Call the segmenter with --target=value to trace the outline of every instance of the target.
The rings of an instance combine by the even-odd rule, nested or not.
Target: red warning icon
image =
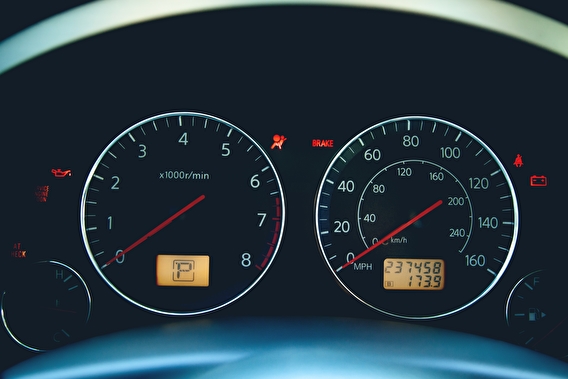
[[[518,168],[522,167],[524,163],[523,162],[522,156],[519,154],[517,154],[517,155],[513,164],[514,164],[514,166]]]
[[[532,175],[530,178],[530,186],[533,187],[547,187],[548,185],[548,179],[546,176],[542,175]]]
[[[271,149],[279,148],[281,151],[283,143],[288,139],[283,135],[280,135],[276,134],[273,137],[273,141],[274,141],[271,147]]]

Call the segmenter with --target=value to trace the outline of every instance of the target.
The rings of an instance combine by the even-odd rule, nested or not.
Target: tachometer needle
[[[405,223],[398,227],[374,244],[337,269],[336,268],[336,272],[338,272],[352,264],[364,256],[389,239],[408,227],[431,212],[438,207],[443,204],[443,200],[439,200]]]
[[[103,269],[136,247],[161,230],[168,225],[177,218],[200,202],[205,199],[205,195],[202,195],[197,198],[188,204],[154,228],[147,233],[135,242],[126,248],[120,253],[116,255],[102,266],[101,269]]]

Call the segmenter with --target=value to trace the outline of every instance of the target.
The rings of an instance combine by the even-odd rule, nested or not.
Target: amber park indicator
[[[171,286],[194,287],[209,287],[209,256],[203,255],[158,255],[156,262],[156,281],[158,286]]]

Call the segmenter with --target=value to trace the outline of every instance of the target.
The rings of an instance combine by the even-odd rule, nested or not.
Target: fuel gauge
[[[564,293],[568,288],[560,275],[554,275],[550,270],[538,270],[523,277],[512,290],[508,298],[506,308],[506,321],[512,333],[512,337],[515,343],[562,359],[568,359],[568,302],[565,297],[558,295]]]
[[[86,284],[79,274],[72,268],[62,263],[54,261],[43,261],[29,265],[13,284],[3,292],[1,302],[1,315],[3,324],[11,338],[20,345],[30,350],[39,352],[55,348],[76,340],[85,327],[90,317],[91,303],[91,296]]]

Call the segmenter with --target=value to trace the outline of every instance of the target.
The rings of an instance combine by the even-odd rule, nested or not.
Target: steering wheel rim
[[[273,377],[290,378],[319,376],[323,377],[440,378],[564,378],[568,377],[568,367],[562,362],[541,354],[503,342],[451,331],[396,322],[330,318],[294,319],[247,318],[235,320],[193,320],[151,328],[127,331],[91,339],[41,355],[13,367],[4,373],[3,378],[40,378],[44,379],[142,377],[178,378]]]

